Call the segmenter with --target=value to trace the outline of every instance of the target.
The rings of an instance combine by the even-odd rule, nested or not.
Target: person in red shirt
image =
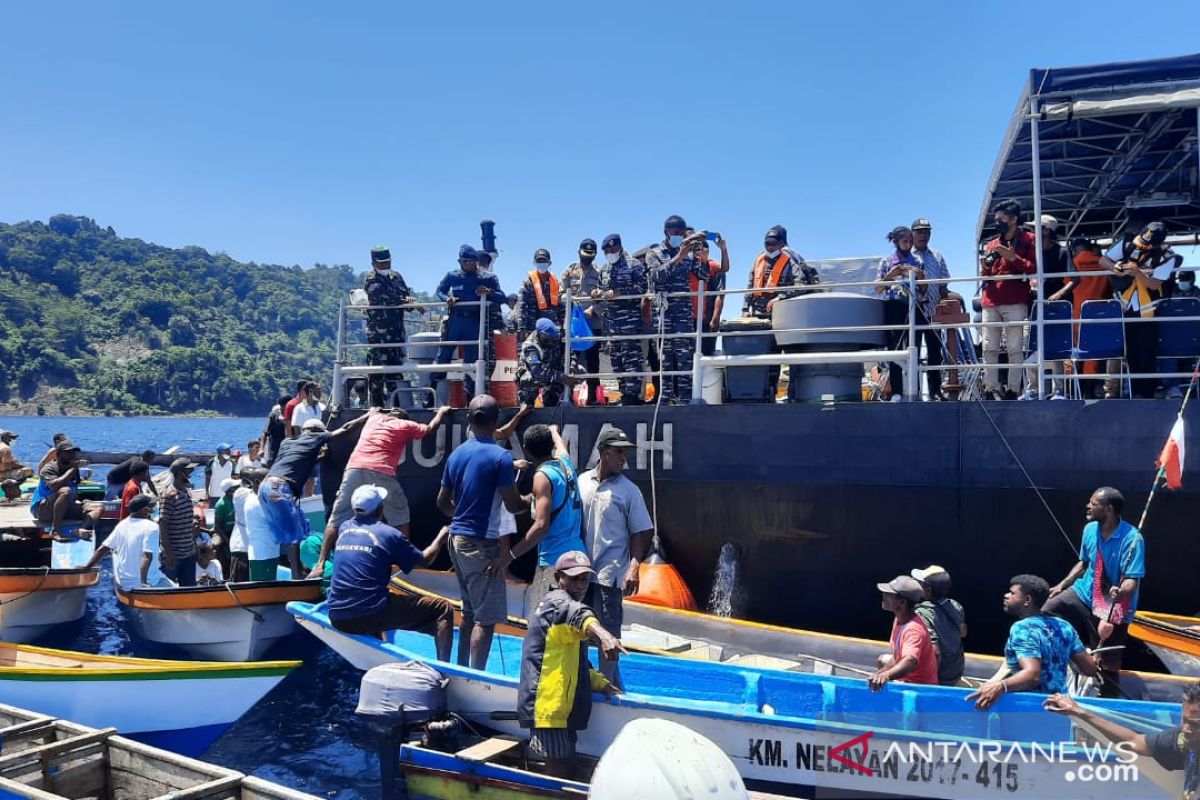
[[[307,400],[308,396],[308,388],[310,380],[304,379],[297,382],[296,394],[291,399],[287,401],[282,410],[282,417],[285,429],[285,438],[291,438],[299,433],[291,424],[292,413],[297,405]]]
[[[988,366],[984,373],[985,397],[989,399],[1015,399],[1021,387],[1025,342],[1025,329],[1029,316],[1030,282],[1022,280],[984,281],[982,289],[982,322],[1006,324],[983,328],[982,345],[984,361]],[[1036,273],[1036,240],[1033,234],[1019,228],[1021,209],[1017,201],[1007,200],[997,204],[993,213],[995,237],[986,243],[980,265],[980,275],[985,276],[1005,276],[1028,275]],[[998,364],[1002,334],[1008,359],[1006,391],[1002,393]]]
[[[878,670],[868,678],[868,685],[874,691],[879,691],[887,682],[895,680],[909,683],[938,685],[938,665],[930,634],[924,622],[915,612],[915,606],[923,599],[923,588],[914,578],[903,574],[889,582],[876,585],[882,596],[882,608],[894,614],[891,638],[891,653],[880,656]]]
[[[149,484],[151,480],[148,463],[139,459],[132,462],[130,466],[130,477],[123,487],[120,499],[119,520],[123,520],[129,516],[128,505],[133,498],[142,493],[143,484]]]
[[[309,574],[310,578],[322,576],[326,560],[334,549],[341,524],[353,516],[351,498],[357,488],[366,485],[374,485],[386,489],[382,514],[388,525],[398,529],[407,536],[411,535],[409,510],[405,494],[396,477],[396,469],[409,441],[422,439],[436,431],[451,410],[448,405],[438,409],[428,425],[415,422],[400,408],[385,412],[377,408],[371,408],[354,449],[347,463],[339,489],[325,529],[320,555],[314,568]]]

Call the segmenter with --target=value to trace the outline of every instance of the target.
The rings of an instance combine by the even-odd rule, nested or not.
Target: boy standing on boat
[[[1004,610],[1018,620],[1012,625],[1005,647],[1005,662],[991,679],[966,699],[976,699],[976,709],[986,710],[995,704],[1003,694],[1015,691],[1058,693],[1068,690],[1068,667],[1072,662],[1084,674],[1095,678],[1099,673],[1094,656],[1088,653],[1069,622],[1048,613],[1047,596],[1051,590],[1045,580],[1035,575],[1022,574],[1010,578],[1010,587],[1004,598]]]
[[[893,680],[921,684],[938,684],[937,663],[929,633],[923,621],[916,615],[915,606],[923,597],[923,589],[915,579],[907,575],[901,575],[889,582],[876,584],[882,596],[882,608],[895,615],[891,637],[891,653],[880,657],[878,670],[868,678],[868,685],[874,692],[882,689],[885,684]]]
[[[450,518],[450,555],[459,583],[463,606],[457,662],[475,669],[486,669],[494,627],[507,619],[507,605],[505,569],[511,561],[507,539],[491,532],[493,502],[498,492],[507,510],[515,514],[523,509],[516,485],[512,455],[495,442],[500,408],[493,396],[482,394],[472,399],[467,410],[472,438],[454,450],[447,461],[437,499],[437,508]]]
[[[1104,696],[1116,696],[1118,676],[1129,622],[1137,608],[1141,579],[1145,578],[1145,543],[1138,529],[1120,518],[1124,503],[1123,495],[1113,487],[1101,487],[1094,492],[1086,507],[1087,524],[1084,529],[1078,561],[1060,583],[1050,589],[1045,612],[1059,616],[1068,621],[1089,648],[1110,647],[1101,653],[1100,660],[1106,680],[1103,689]]]
[[[394,565],[406,573],[418,566],[430,563],[440,552],[446,541],[449,529],[443,528],[424,551],[418,550],[401,531],[384,523],[381,514],[389,491],[374,485],[363,485],[354,490],[352,497],[353,518],[342,524],[336,544],[336,567],[329,587],[328,604],[330,622],[340,631],[359,635],[376,636],[386,631],[399,629],[420,631],[434,636],[438,661],[449,662],[453,635],[453,609],[446,599],[389,593],[388,587]]]
[[[548,774],[569,779],[573,775],[577,732],[586,728],[590,717],[592,692],[601,691],[608,697],[621,692],[599,672],[590,669],[584,644],[589,639],[599,645],[603,659],[616,659],[624,650],[617,638],[602,626],[590,608],[582,602],[594,572],[589,559],[582,551],[564,552],[555,562],[555,587],[544,596],[531,616],[522,649],[517,713],[520,726],[531,729],[529,748],[535,755],[546,760]]]

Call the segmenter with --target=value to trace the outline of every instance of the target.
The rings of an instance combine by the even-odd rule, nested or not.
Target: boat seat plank
[[[0,769],[18,761],[25,761],[31,758],[49,758],[66,751],[81,749],[94,744],[103,742],[117,733],[117,728],[108,728],[55,741],[19,752],[0,756]]]
[[[517,740],[499,737],[493,737],[459,751],[455,755],[467,761],[475,763],[487,762],[513,750],[519,747],[521,742]]]

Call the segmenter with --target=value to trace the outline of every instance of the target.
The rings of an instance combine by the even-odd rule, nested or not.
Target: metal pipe
[[[1034,200],[1034,213],[1037,283],[1034,308],[1037,316],[1035,321],[1038,338],[1038,347],[1036,355],[1036,385],[1027,388],[1041,397],[1045,364],[1044,357],[1044,316],[1043,309],[1044,289],[1044,280],[1043,237],[1041,219],[1041,173],[1040,164],[1039,113],[1037,96],[1030,99],[1030,113],[1032,161],[1032,173]]]
[[[486,357],[487,353],[486,347],[488,328],[488,311],[489,295],[481,296],[479,330],[477,345],[477,356],[474,367],[474,387],[472,396],[486,393],[485,388]]]
[[[915,312],[916,308],[916,287],[914,275],[910,270],[907,275],[908,289],[908,338],[907,371],[905,376],[904,396],[909,401],[919,400],[919,346],[916,336]]]
[[[692,372],[692,396],[690,400],[691,404],[703,404],[703,399],[700,395],[703,384],[704,368],[701,362],[705,308],[705,292],[706,280],[701,279],[697,281],[694,307],[696,320]]]
[[[337,334],[331,402],[334,407],[341,407],[344,403],[344,395],[341,374],[341,369],[345,355],[345,345],[344,336],[346,320],[346,303],[344,297],[339,302]]]
[[[571,365],[572,352],[571,348],[572,338],[572,327],[571,322],[573,310],[573,297],[569,286],[565,293],[563,336],[563,368],[565,374],[572,374]],[[563,398],[560,402],[572,403],[573,398],[570,394],[567,398]],[[567,385],[566,389],[573,394],[573,387]]]

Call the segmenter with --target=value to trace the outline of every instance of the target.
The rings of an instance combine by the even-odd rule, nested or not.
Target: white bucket
[[[722,404],[724,387],[724,369],[719,367],[704,369],[704,381],[701,390],[701,397],[706,404]]]

